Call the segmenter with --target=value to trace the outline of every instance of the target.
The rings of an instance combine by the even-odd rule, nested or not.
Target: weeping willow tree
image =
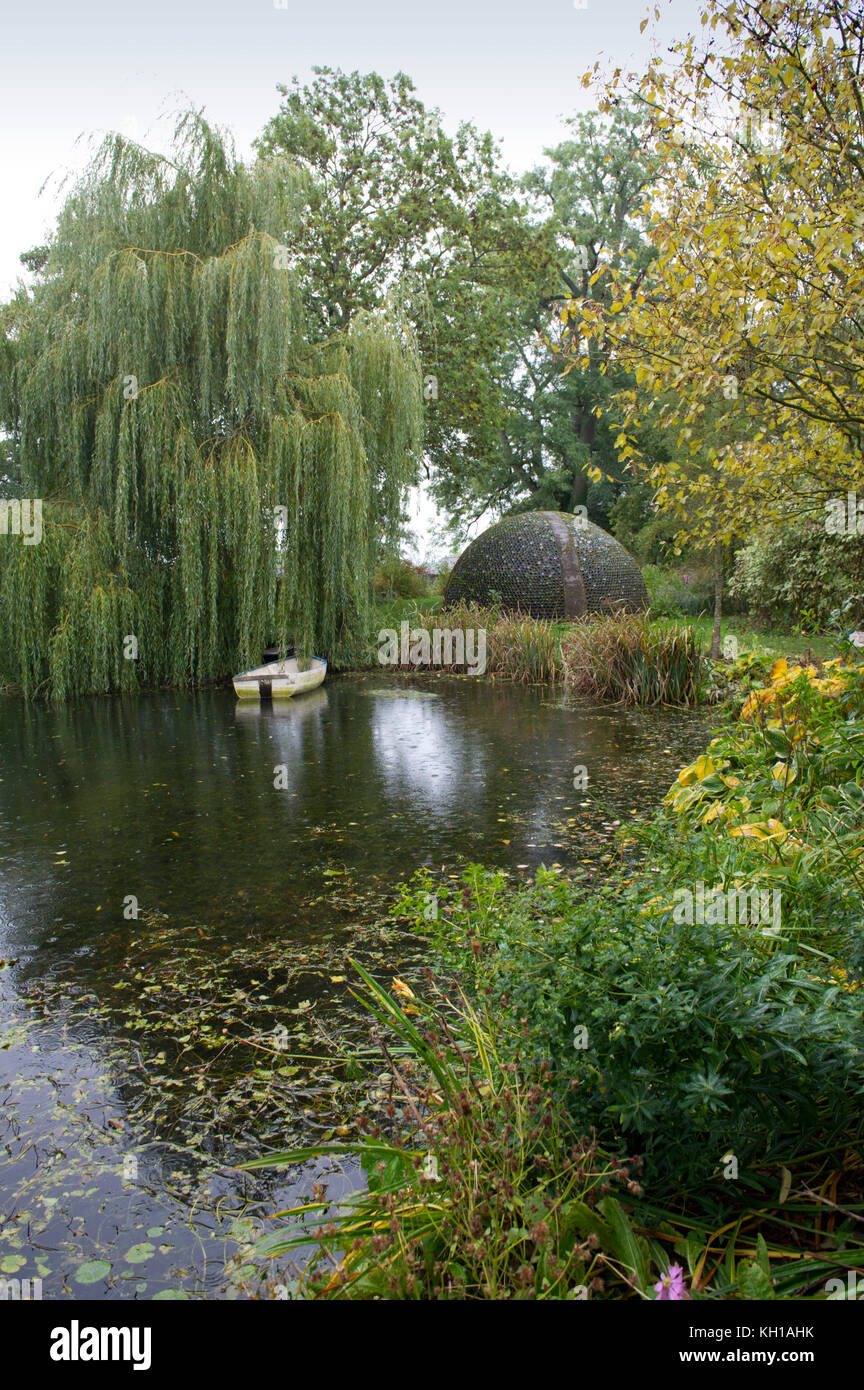
[[[370,575],[382,545],[398,526],[405,488],[414,478],[421,442],[422,378],[411,332],[392,314],[359,315],[344,334],[316,339],[309,333],[291,260],[291,233],[308,199],[308,183],[280,159],[243,165],[220,133],[191,113],[179,121],[170,159],[115,136],[109,137],[65,203],[37,286],[19,292],[0,314],[0,421],[20,470],[20,495],[43,499],[42,543],[23,545],[20,536],[0,534],[0,676],[32,695],[62,698],[83,693],[212,680],[257,661],[267,640],[345,662],[367,634]]]

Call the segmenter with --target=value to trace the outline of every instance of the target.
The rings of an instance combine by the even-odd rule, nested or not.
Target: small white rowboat
[[[325,677],[327,666],[326,660],[315,657],[311,658],[309,669],[301,670],[295,657],[278,660],[246,671],[232,677],[236,695],[242,699],[276,699],[288,698],[311,691],[321,685]]]

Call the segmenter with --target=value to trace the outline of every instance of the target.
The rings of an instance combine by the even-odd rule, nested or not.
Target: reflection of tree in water
[[[440,696],[435,701],[377,700],[373,724],[378,748],[398,795],[411,798],[413,813],[426,815],[453,807],[466,834],[484,840],[486,857],[504,865],[521,848],[554,848],[558,838],[557,820],[589,797],[572,786],[574,764],[580,763],[588,767],[590,796],[600,802],[589,815],[581,808],[581,819],[599,826],[605,816],[603,803],[620,814],[634,806],[654,806],[679,768],[703,742],[706,714],[590,706],[567,699],[563,692],[476,681],[436,682],[426,687]]]
[[[0,886],[0,934],[13,954],[42,945],[55,956],[77,949],[82,970],[92,952],[109,953],[145,930],[122,917],[125,898],[134,894],[143,912],[166,913],[177,928],[190,922],[232,941],[256,930],[288,942],[340,927],[352,914],[326,874],[344,869],[390,887],[422,863],[454,861],[463,854],[501,864],[560,839],[553,824],[578,801],[596,798],[621,812],[642,800],[654,803],[703,738],[705,716],[568,705],[559,691],[468,680],[384,680],[389,696],[376,695],[382,676],[339,682],[294,702],[242,709],[224,692],[89,701],[45,709],[10,701],[0,702],[0,731],[7,754],[0,790],[0,848],[12,856]],[[589,795],[574,792],[571,777],[576,762],[588,766]],[[274,789],[274,768],[286,768],[285,789]]]

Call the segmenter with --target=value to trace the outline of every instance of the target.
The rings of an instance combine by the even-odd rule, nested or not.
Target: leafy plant
[[[495,944],[487,954],[484,978],[493,1011],[505,1008],[513,1026],[522,1027],[522,1051],[551,1063],[555,1092],[568,1111],[576,1134],[595,1129],[602,1142],[638,1150],[646,1156],[646,1183],[652,1192],[704,1181],[720,1169],[723,1155],[732,1149],[742,1165],[787,1145],[860,1128],[856,1096],[864,1087],[864,1052],[857,999],[828,977],[823,965],[791,949],[766,950],[764,938],[746,928],[674,921],[671,885],[647,899],[644,885],[587,895],[581,883],[541,871],[535,884],[514,894],[498,916]]]
[[[287,1213],[296,1223],[262,1241],[258,1254],[273,1257],[314,1244],[318,1248],[298,1284],[299,1295],[325,1298],[472,1299],[573,1299],[604,1294],[608,1283],[648,1296],[652,1259],[665,1264],[665,1253],[639,1237],[610,1189],[638,1195],[638,1163],[614,1161],[591,1139],[575,1141],[553,1100],[543,1067],[532,1077],[518,1061],[503,1059],[488,1018],[458,992],[423,1001],[402,981],[394,980],[392,995],[358,966],[365,988],[362,999],[383,1030],[379,1037],[393,1083],[382,1121],[359,1144],[324,1144],[254,1160],[246,1168],[279,1167],[359,1150],[369,1186],[334,1211],[325,1199]],[[309,1216],[328,1223],[308,1229]]]
[[[736,727],[712,740],[706,755],[682,770],[665,800],[678,825],[711,842],[699,851],[715,865],[736,863],[738,871],[782,889],[806,921],[822,912],[819,940],[826,946],[835,912],[825,910],[830,901],[842,903],[849,930],[860,918],[862,879],[859,864],[864,848],[864,734],[858,717],[864,705],[864,666],[833,661],[821,668],[791,666],[782,658],[772,665],[768,683],[749,692]]]
[[[829,624],[834,611],[849,602],[851,625],[864,613],[861,591],[864,584],[864,537],[826,535],[821,515],[818,519],[799,519],[765,528],[738,550],[730,583],[731,592],[759,617],[789,624],[805,624],[801,630],[808,632],[820,631]]]
[[[376,573],[374,585],[376,596],[407,598],[419,598],[427,595],[429,591],[429,583],[426,577],[418,567],[403,557],[395,555],[384,558],[380,564]]]

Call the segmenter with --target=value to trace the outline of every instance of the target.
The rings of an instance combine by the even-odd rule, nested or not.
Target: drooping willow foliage
[[[214,679],[256,662],[267,641],[347,661],[366,632],[371,573],[383,539],[397,527],[405,487],[414,477],[421,442],[422,378],[411,333],[395,317],[359,315],[344,334],[313,342],[305,326],[301,293],[291,267],[291,228],[302,215],[308,186],[281,160],[244,165],[234,159],[224,138],[195,114],[179,122],[172,158],[154,154],[117,136],[108,139],[63,208],[42,278],[32,293],[21,291],[2,311],[0,343],[0,420],[21,470],[21,495],[43,499],[43,542],[25,546],[20,536],[0,535],[0,680],[50,697]]]

